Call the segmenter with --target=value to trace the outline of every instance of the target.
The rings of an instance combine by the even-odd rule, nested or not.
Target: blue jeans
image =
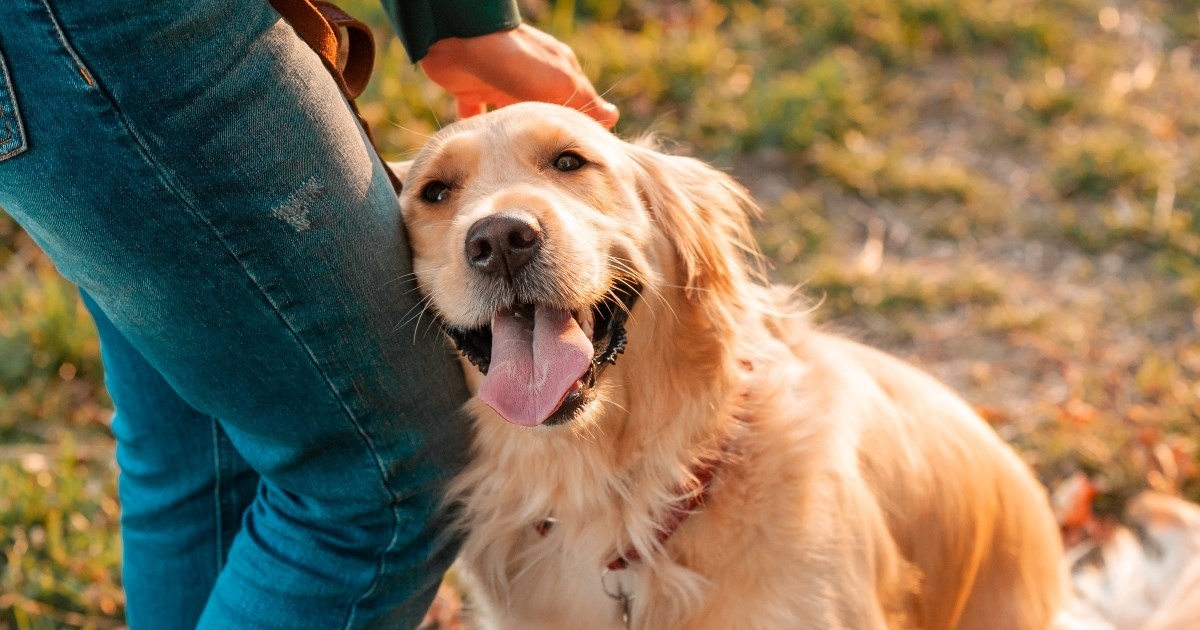
[[[0,203],[46,251],[63,275],[81,287],[100,334],[107,384],[115,402],[128,621],[133,628],[397,628],[417,624],[455,547],[439,536],[441,490],[467,454],[467,423],[458,410],[467,395],[457,366],[427,319],[421,320],[394,193],[349,110],[320,63],[264,0],[5,0],[0,28]]]

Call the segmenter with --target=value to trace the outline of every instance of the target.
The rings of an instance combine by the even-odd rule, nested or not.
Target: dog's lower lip
[[[594,374],[594,365],[584,377],[578,380],[575,384],[564,396],[557,409],[543,422],[543,426],[555,426],[565,424],[570,421],[586,402],[586,390],[588,386],[584,381]]]

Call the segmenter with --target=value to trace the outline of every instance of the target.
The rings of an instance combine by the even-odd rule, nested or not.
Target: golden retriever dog
[[[430,311],[460,352],[474,396],[467,406],[474,419],[473,461],[452,485],[466,536],[459,563],[481,626],[507,629],[834,628],[1044,629],[1051,624],[1063,590],[1060,539],[1044,491],[1021,461],[964,402],[933,378],[883,353],[816,330],[791,292],[763,283],[748,224],[756,204],[733,179],[694,159],[665,155],[641,143],[626,143],[578,112],[551,105],[522,103],[450,125],[437,133],[407,168],[401,200],[418,282]]]

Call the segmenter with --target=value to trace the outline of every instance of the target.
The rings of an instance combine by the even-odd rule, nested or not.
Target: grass
[[[124,603],[119,580],[118,512],[112,440],[108,425],[111,406],[103,391],[95,331],[72,286],[60,278],[28,238],[8,218],[0,215],[0,489],[0,628],[114,627],[119,625]]]
[[[739,0],[677,2],[526,2],[526,17],[572,43],[598,87],[623,109],[618,132],[633,136],[649,130],[737,175],[766,206],[758,234],[779,281],[804,285],[820,323],[884,347],[925,367],[961,391],[1032,464],[1047,484],[1078,468],[1094,472],[1113,498],[1150,486],[1200,500],[1200,160],[1200,13],[1186,0]],[[94,333],[73,292],[12,222],[0,215],[0,548],[0,628],[110,627],[122,624],[114,466]],[[452,103],[406,62],[399,44],[386,38],[382,11],[369,0],[345,5],[378,28],[381,60],[361,107],[388,155],[399,158],[454,115]]]

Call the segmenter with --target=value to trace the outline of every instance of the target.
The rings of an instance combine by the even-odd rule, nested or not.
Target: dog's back
[[[899,559],[912,569],[907,597],[913,626],[922,628],[1039,629],[1049,626],[1063,594],[1060,538],[1044,492],[1027,467],[965,403],[932,377],[886,354],[843,339],[802,330],[792,344],[800,359],[813,367],[812,379],[827,381],[802,385],[824,390],[834,407],[854,407],[858,411],[841,416],[855,419],[838,427],[857,442],[857,470],[849,476],[859,475],[879,506]]]

